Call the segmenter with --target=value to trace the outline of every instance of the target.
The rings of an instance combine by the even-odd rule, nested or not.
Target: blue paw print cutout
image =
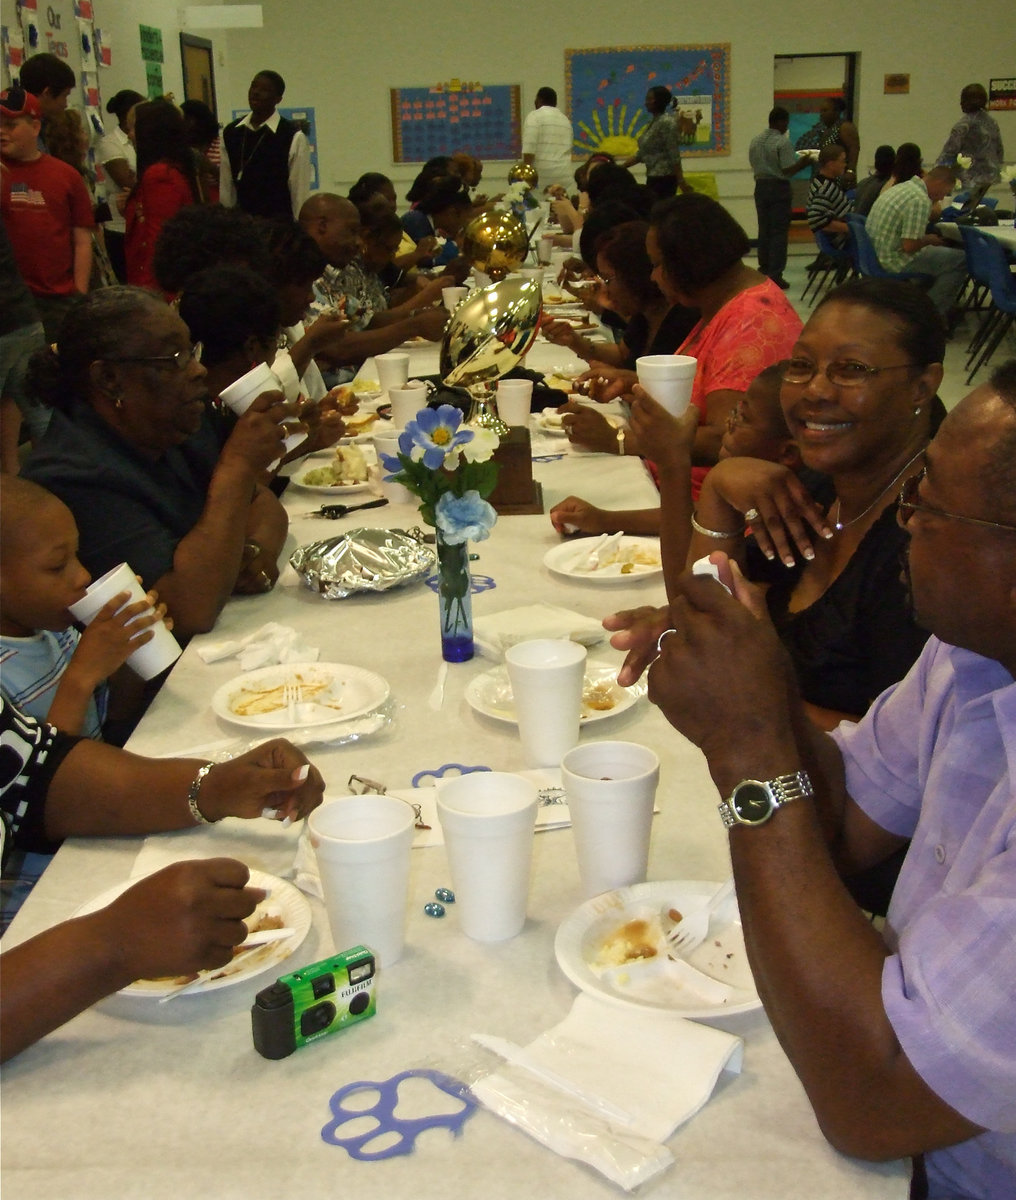
[[[411,1154],[414,1150],[416,1138],[427,1129],[447,1128],[456,1138],[477,1107],[477,1102],[465,1084],[438,1071],[420,1068],[403,1071],[384,1082],[360,1081],[349,1084],[335,1092],[329,1102],[334,1119],[322,1128],[321,1137],[325,1142],[344,1148],[351,1157],[363,1161],[374,1161]],[[400,1118],[395,1115],[399,1084],[411,1077],[427,1078],[444,1097],[449,1097],[462,1107],[453,1112],[445,1111],[419,1118]],[[379,1098],[370,1108],[346,1108],[343,1101],[360,1092],[375,1092]],[[343,1125],[367,1117],[377,1122],[374,1127],[358,1135],[341,1136],[340,1131]],[[397,1135],[397,1141],[376,1150],[369,1149],[370,1143],[389,1134]]]
[[[490,772],[492,768],[485,765],[478,765],[470,766],[459,763],[446,763],[436,768],[430,769],[424,769],[418,772],[412,777],[411,784],[413,788],[430,785],[423,783],[428,779],[438,780],[444,778],[448,774],[454,774],[461,775],[478,772]]]

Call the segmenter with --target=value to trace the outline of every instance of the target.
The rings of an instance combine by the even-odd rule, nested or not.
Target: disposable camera
[[[375,956],[367,947],[360,945],[279,978],[275,983],[259,992],[251,1009],[254,1046],[261,1055],[271,1060],[288,1056],[298,1048],[375,1015],[376,1009],[375,981],[377,970]]]

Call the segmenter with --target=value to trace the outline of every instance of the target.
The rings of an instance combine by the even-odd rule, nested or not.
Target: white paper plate
[[[692,1019],[747,1012],[762,1007],[750,970],[734,896],[711,919],[709,935],[687,958],[687,962],[706,975],[731,987],[734,993],[726,1003],[704,1003],[700,995],[667,974],[665,961],[650,960],[646,967],[631,963],[623,973],[616,968],[603,974],[592,965],[605,938],[633,917],[661,911],[666,906],[690,912],[708,899],[720,884],[703,881],[647,882],[600,895],[584,903],[560,925],[555,940],[555,954],[562,971],[578,988],[620,1006],[668,1010]]]
[[[303,482],[303,477],[311,471],[320,469],[319,465],[309,468],[291,477],[291,483],[305,491],[327,496],[341,497],[361,493],[370,489],[371,485],[369,480],[358,481],[353,483],[330,485],[314,485]]]
[[[224,684],[214,693],[211,703],[214,714],[231,723],[261,730],[283,730],[336,723],[360,716],[375,709],[387,699],[390,689],[386,680],[379,675],[359,667],[336,663],[319,662],[272,665],[245,673]],[[327,687],[315,696],[308,695],[295,721],[289,719],[283,706],[258,715],[242,715],[234,710],[243,693],[267,692],[282,687],[287,681],[301,682],[309,688],[323,682]]]
[[[506,667],[501,666],[474,678],[465,688],[465,698],[474,710],[488,717],[515,725],[517,721],[511,687]],[[610,709],[595,708],[584,702],[580,719],[584,723],[610,718],[630,709],[647,692],[647,684],[641,680],[630,688],[623,688],[616,683],[618,666],[603,662],[588,662],[585,674],[585,688],[607,685],[606,696],[614,702]]]
[[[587,543],[587,550],[591,551],[596,539],[579,539],[564,542],[550,549],[544,557],[543,562],[552,573],[569,579],[606,585],[626,584],[641,579],[662,577],[662,562],[658,561],[655,565],[635,564],[630,572],[622,574],[621,564],[613,563],[590,572],[574,569],[571,564],[580,556],[583,542]],[[624,536],[619,543],[619,550],[639,546],[647,548],[659,559],[660,549],[659,539],[630,536]]]
[[[305,896],[289,882],[251,868],[249,886],[270,890],[271,894],[247,920],[249,924],[258,913],[276,915],[282,918],[284,927],[294,929],[293,935],[286,939],[256,947],[240,955],[226,966],[198,973],[209,977],[208,981],[187,995],[196,995],[225,988],[250,979],[278,966],[293,954],[304,940],[312,924],[311,908]],[[139,980],[122,989],[119,995],[159,1000],[187,980],[182,976],[175,979]],[[81,906],[73,915],[78,916],[94,912],[108,905],[140,880],[132,879],[114,886]]]
[[[536,425],[543,433],[553,436],[567,437],[567,432],[562,425],[549,423],[546,417],[542,413],[535,416],[535,421]]]

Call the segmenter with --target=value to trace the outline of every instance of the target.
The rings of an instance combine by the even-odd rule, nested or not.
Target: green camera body
[[[272,1060],[286,1057],[300,1047],[373,1016],[376,1011],[375,983],[377,971],[375,956],[367,947],[360,945],[279,978],[275,983],[259,992],[251,1009],[254,1046],[261,1055]]]

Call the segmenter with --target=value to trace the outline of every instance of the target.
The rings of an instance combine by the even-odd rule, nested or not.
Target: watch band
[[[775,810],[794,800],[809,798],[814,795],[814,790],[807,772],[802,769],[794,773],[776,777],[768,781],[744,780],[735,787],[730,797],[721,801],[718,807],[721,818],[728,829],[738,825],[746,825],[750,826],[765,823]],[[754,821],[742,818],[735,809],[733,801],[738,790],[747,783],[765,791],[768,795],[770,806],[768,813]]]

